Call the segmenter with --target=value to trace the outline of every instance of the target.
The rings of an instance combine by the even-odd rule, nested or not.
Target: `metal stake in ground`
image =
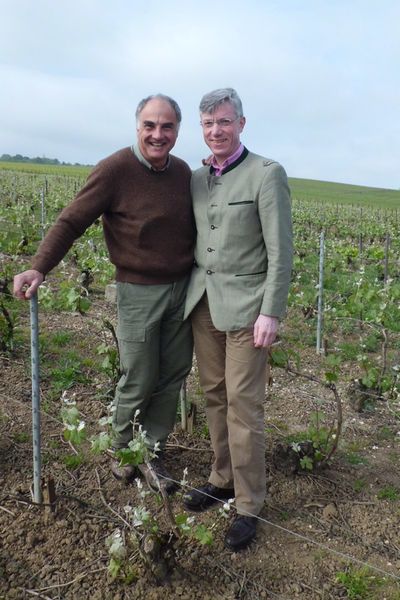
[[[33,486],[33,498],[34,502],[39,504],[42,502],[41,483],[41,449],[40,412],[40,392],[39,369],[39,360],[38,309],[38,304],[37,293],[30,300],[31,343],[31,367],[32,389],[32,421],[33,443],[33,473],[34,477]]]
[[[42,189],[40,193],[41,209],[41,237],[43,241],[45,234],[46,224],[45,226],[46,220],[45,197],[45,192],[43,188]]]
[[[320,235],[320,249],[319,272],[318,297],[318,304],[317,327],[317,334],[316,353],[323,353],[322,335],[323,329],[323,313],[324,309],[323,304],[324,268],[324,232],[322,231]]]

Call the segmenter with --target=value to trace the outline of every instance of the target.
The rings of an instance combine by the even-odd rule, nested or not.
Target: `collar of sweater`
[[[156,169],[145,159],[140,150],[138,144],[135,144],[131,146],[131,149],[133,153],[138,159],[141,163],[145,165],[149,170],[157,172],[161,172],[167,170],[170,164],[170,157],[169,155],[165,166],[161,169]]]

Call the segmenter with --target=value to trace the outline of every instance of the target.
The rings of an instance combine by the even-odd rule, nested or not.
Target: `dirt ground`
[[[123,485],[111,477],[107,455],[93,456],[86,445],[83,462],[75,468],[68,468],[66,457],[75,453],[63,438],[60,417],[60,401],[51,390],[51,376],[48,371],[41,382],[42,422],[42,468],[44,481],[51,477],[55,484],[55,511],[32,504],[32,475],[31,395],[29,346],[25,345],[12,357],[0,356],[0,599],[28,599],[121,600],[125,599],[202,600],[270,599],[335,600],[341,598],[370,598],[393,600],[400,598],[400,460],[400,420],[385,402],[378,402],[373,410],[357,414],[349,407],[344,384],[338,386],[343,405],[343,431],[338,450],[326,468],[310,472],[289,473],[274,460],[274,447],[290,433],[307,429],[311,413],[322,404],[325,412],[335,418],[335,403],[329,392],[314,382],[294,377],[279,369],[273,369],[273,382],[265,399],[268,493],[260,519],[256,541],[245,552],[234,554],[223,547],[223,537],[229,522],[220,518],[214,509],[196,519],[213,528],[214,542],[209,547],[185,539],[177,542],[174,562],[162,586],[146,571],[136,551],[132,556],[135,575],[131,583],[111,579],[107,571],[109,557],[105,539],[122,524],[123,506],[137,502],[136,484]],[[178,421],[168,447],[166,461],[171,473],[180,481],[187,466],[189,485],[200,485],[207,479],[212,456],[195,372],[188,381],[189,398],[198,401],[197,418],[193,433],[183,432]],[[115,319],[114,308],[98,293],[87,315],[40,312],[40,336],[66,330],[71,334],[70,346],[91,355],[104,336],[103,316]],[[92,433],[96,432],[98,418],[105,415],[107,379],[88,362],[87,371],[89,382],[75,384],[67,393],[74,394],[82,415]],[[313,374],[319,361],[311,348],[302,358],[302,368]],[[355,595],[355,573],[367,585],[371,595]],[[338,579],[339,571],[353,575],[353,588]],[[182,512],[181,496],[177,493],[172,502],[174,513]],[[149,502],[162,519],[162,506],[154,495]],[[21,330],[29,324],[27,308],[20,325]],[[365,563],[377,569],[366,571]]]

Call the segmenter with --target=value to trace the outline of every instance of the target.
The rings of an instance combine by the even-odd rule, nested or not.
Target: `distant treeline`
[[[60,162],[57,158],[37,157],[32,158],[18,154],[13,156],[8,154],[1,154],[0,161],[4,162],[25,163],[30,163],[48,165],[74,166],[91,166],[89,165],[81,165],[80,163],[76,163]]]

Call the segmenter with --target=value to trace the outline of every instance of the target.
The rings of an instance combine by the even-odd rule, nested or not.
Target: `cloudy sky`
[[[0,153],[55,157],[62,161],[92,163],[135,140],[134,111],[139,100],[152,93],[162,92],[173,96],[182,107],[183,121],[179,139],[174,151],[194,168],[207,153],[201,134],[197,109],[201,95],[218,87],[235,87],[242,99],[247,122],[242,139],[249,149],[280,161],[290,176],[400,189],[400,2],[396,0],[234,0],[223,2],[205,0],[67,0],[0,0]]]

